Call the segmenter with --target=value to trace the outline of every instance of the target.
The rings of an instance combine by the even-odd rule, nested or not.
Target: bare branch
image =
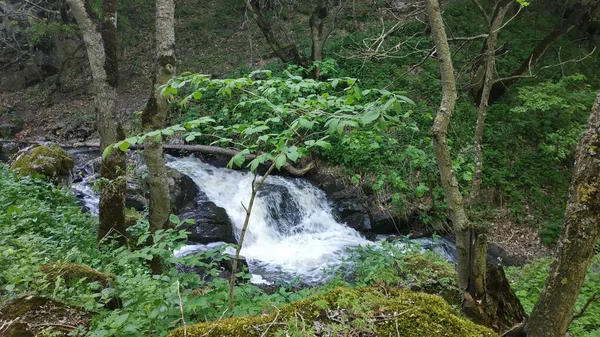
[[[582,308],[579,312],[573,315],[572,320],[573,321],[574,320],[582,317],[589,306],[590,304],[599,299],[598,297],[598,293],[595,293],[591,296],[590,296]]]

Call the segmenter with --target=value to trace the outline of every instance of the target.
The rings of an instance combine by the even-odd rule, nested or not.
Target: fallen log
[[[178,150],[208,154],[229,156],[233,157],[241,151],[231,148],[223,148],[215,146],[180,144],[163,144],[163,149],[170,150]],[[12,143],[28,145],[45,145],[51,143],[56,144],[64,148],[71,148],[88,147],[100,149],[100,143],[96,141],[65,143],[43,141],[11,140],[0,139],[0,143]],[[294,176],[303,176],[314,167],[314,163],[312,162],[302,168],[298,168],[287,162],[282,167],[282,169]],[[252,154],[245,155],[246,160],[253,160],[257,155]],[[129,149],[143,149],[143,145],[132,145]]]

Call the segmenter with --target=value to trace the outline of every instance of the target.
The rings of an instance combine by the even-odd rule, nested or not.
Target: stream
[[[348,254],[347,249],[361,245],[372,245],[386,238],[380,235],[376,241],[369,241],[360,233],[337,220],[332,211],[332,206],[324,192],[306,180],[273,175],[268,177],[258,194],[253,207],[241,254],[246,258],[253,283],[272,283],[279,280],[288,282],[296,278],[307,284],[321,283],[331,276],[324,273],[327,268],[339,266]],[[192,179],[199,189],[215,204],[225,210],[234,227],[234,233],[238,239],[246,216],[245,208],[250,198],[253,176],[250,172],[232,170],[213,166],[194,157],[185,157],[179,158],[168,156],[167,165]],[[74,181],[73,189],[78,198],[89,212],[97,215],[99,198],[90,185],[95,176],[93,166],[86,163],[95,157],[82,150],[74,150],[80,152],[76,153],[71,152],[77,159],[76,171],[80,172],[80,176]],[[450,261],[454,261],[453,251],[447,249],[455,247],[452,243],[435,241],[428,239],[418,239],[424,246],[437,251]],[[224,245],[224,242],[216,242],[206,245],[190,243],[173,253],[177,256],[185,255]],[[227,252],[233,252],[233,248],[229,247]]]

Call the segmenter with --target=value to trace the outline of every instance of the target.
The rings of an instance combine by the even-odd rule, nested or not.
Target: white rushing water
[[[304,180],[274,176],[269,176],[260,191],[253,207],[241,254],[247,259],[251,273],[261,275],[263,279],[270,281],[278,279],[289,280],[296,276],[306,283],[319,282],[328,276],[322,274],[325,267],[339,265],[346,253],[346,248],[355,246],[372,244],[353,229],[335,220],[324,192]],[[212,202],[225,209],[234,226],[238,237],[245,219],[245,211],[251,195],[252,174],[244,172],[215,167],[205,163],[196,158],[190,157],[176,159],[168,163],[169,166],[190,177]],[[189,253],[190,251],[206,249],[206,246],[186,246],[179,254]]]

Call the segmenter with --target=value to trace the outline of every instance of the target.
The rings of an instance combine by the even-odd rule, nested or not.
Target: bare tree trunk
[[[156,0],[156,71],[152,89],[147,103],[141,115],[143,133],[164,128],[168,112],[168,101],[160,95],[159,87],[167,82],[174,75],[176,62],[174,53],[175,41],[174,20],[175,0]],[[150,232],[153,233],[167,226],[170,212],[170,199],[166,166],[163,154],[162,140],[149,137],[145,139],[143,155],[148,171],[149,193],[149,222]],[[153,273],[158,274],[162,270],[160,260],[154,258],[151,263]]]
[[[324,28],[324,21],[328,15],[328,10],[326,0],[318,0],[310,18],[309,23],[311,28],[312,40],[312,48],[311,53],[312,61],[317,62],[316,66],[312,73],[312,77],[316,79],[320,78],[321,65],[319,64],[322,60],[323,45],[328,36],[330,31]]]
[[[282,62],[287,63],[292,63],[307,68],[310,66],[310,61],[306,57],[302,55],[297,46],[293,43],[285,46],[281,45],[275,36],[272,28],[269,22],[264,17],[259,7],[259,6],[253,4],[251,0],[244,0],[248,9],[252,14],[254,20],[257,24],[264,36],[267,42],[273,51]]]
[[[562,236],[552,263],[549,276],[530,317],[525,326],[528,337],[564,337],[573,317],[573,309],[582,286],[589,263],[594,254],[594,246],[599,236],[600,224],[600,115],[600,93],[593,107],[586,132],[579,143],[565,216]]]
[[[501,1],[496,4],[489,27],[488,37],[485,42],[484,52],[482,53],[484,61],[484,74],[483,83],[477,117],[476,127],[474,137],[474,154],[473,158],[474,168],[474,172],[470,191],[469,204],[473,204],[478,201],[483,165],[483,160],[482,143],[484,130],[484,126],[487,110],[489,97],[493,81],[495,70],[495,51],[497,44],[498,33],[504,21],[504,17],[513,2],[510,1]]]
[[[102,22],[99,23],[90,6],[83,0],[67,0],[80,28],[85,42],[96,94],[95,98],[99,135],[102,149],[124,138],[124,133],[116,117],[116,102],[118,82],[117,38],[116,21],[116,0],[104,0],[102,6]],[[103,180],[99,208],[99,220],[98,239],[102,240],[109,235],[117,235],[119,241],[122,245],[126,242],[125,219],[124,213],[125,207],[125,176],[126,170],[124,153],[120,151],[113,151],[102,161],[101,176]]]
[[[462,298],[462,307],[464,312],[478,323],[487,325],[499,331],[506,329],[521,321],[523,314],[517,299],[508,287],[508,282],[494,282],[502,289],[493,289],[495,295],[491,296],[486,283],[486,254],[487,248],[486,229],[471,223],[467,215],[456,175],[452,167],[452,160],[447,137],[448,127],[455,109],[457,93],[455,76],[449,47],[438,0],[426,0],[426,10],[440,65],[442,88],[442,100],[431,130],[434,149],[440,173],[441,184],[444,191],[451,219],[456,237],[456,243],[458,255],[458,283]],[[493,276],[504,276],[501,272]],[[506,304],[500,301],[509,301]],[[516,308],[512,307],[516,302]]]

